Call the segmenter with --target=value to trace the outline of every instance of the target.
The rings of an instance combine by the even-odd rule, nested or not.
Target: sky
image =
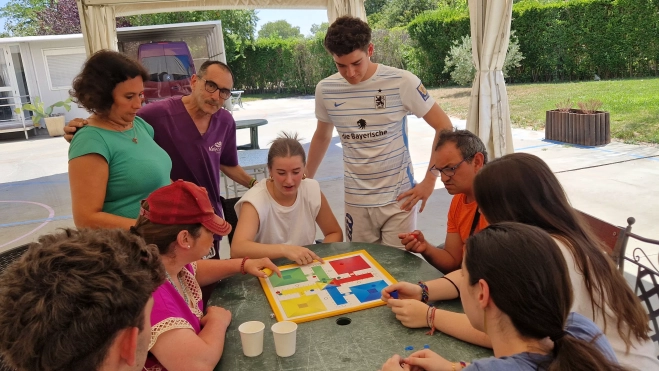
[[[259,19],[256,30],[258,32],[265,23],[284,19],[294,26],[299,26],[300,30],[303,35],[310,35],[310,29],[313,24],[320,24],[327,21],[327,11],[323,9],[305,10],[291,9],[261,9],[256,11]],[[4,19],[0,17],[0,31],[4,31]],[[9,0],[0,0],[0,7],[4,6]]]
[[[300,32],[305,36],[310,35],[310,29],[313,24],[317,24],[319,25],[324,22],[328,22],[327,15],[327,11],[323,9],[305,10],[289,9],[262,9],[257,11],[257,17],[259,18],[256,30],[260,30],[263,24],[274,21],[285,20],[292,25],[300,27]],[[6,0],[0,0],[1,2]]]

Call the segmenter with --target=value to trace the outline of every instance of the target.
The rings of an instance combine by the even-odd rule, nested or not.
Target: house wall
[[[84,51],[84,45],[82,37],[78,39],[35,41],[27,43],[20,43],[21,50],[29,91],[31,98],[38,96],[48,105],[58,101],[62,101],[68,98],[70,86],[51,89],[48,80],[49,73],[47,68],[44,50],[76,51],[69,48],[80,48]],[[73,102],[70,112],[66,112],[64,108],[56,107],[52,113],[64,113],[67,121],[77,117],[86,118],[90,114],[84,109],[79,107]],[[82,66],[71,66],[75,73],[79,72]]]

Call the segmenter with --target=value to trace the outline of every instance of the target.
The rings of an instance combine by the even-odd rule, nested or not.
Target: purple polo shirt
[[[138,111],[138,115],[154,128],[154,141],[168,153],[172,161],[171,180],[182,179],[206,188],[215,211],[219,215],[223,215],[220,199],[220,164],[227,166],[238,166],[238,158],[236,144],[236,126],[232,115],[226,109],[221,109],[213,115],[207,132],[202,136],[185,108],[180,96],[147,104]],[[219,240],[219,235],[214,237]]]

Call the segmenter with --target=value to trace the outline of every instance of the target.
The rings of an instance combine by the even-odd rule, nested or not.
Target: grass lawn
[[[537,129],[544,129],[546,111],[555,108],[556,103],[570,98],[576,108],[576,103],[592,98],[599,99],[603,104],[601,110],[610,112],[612,137],[628,142],[644,142],[659,143],[659,78],[561,83],[515,84],[507,85],[511,115],[513,126]],[[454,87],[429,89],[431,94],[449,115],[464,119],[469,108],[470,88]]]

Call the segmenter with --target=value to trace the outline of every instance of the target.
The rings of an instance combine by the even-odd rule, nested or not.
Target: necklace
[[[109,123],[111,128],[129,137],[135,144],[139,144],[138,143],[137,133],[134,124],[132,127],[133,135],[132,137],[125,132],[115,127],[116,126],[122,126],[122,125],[115,123],[108,119],[102,119],[95,117],[91,117],[96,121],[104,122]],[[95,126],[99,126],[97,123]]]
[[[165,271],[166,277],[169,282],[170,282],[177,292],[178,293],[183,297],[185,301],[188,306],[190,305],[186,290],[183,281],[180,276],[181,275],[177,275],[179,283],[180,283],[182,291],[184,291],[181,293],[177,288],[168,272]]]
[[[133,134],[132,140],[136,145],[138,142],[138,141],[135,127],[134,124],[132,128]],[[130,139],[130,135],[126,134],[126,132],[118,129],[116,129],[116,130],[125,135],[129,137]]]

